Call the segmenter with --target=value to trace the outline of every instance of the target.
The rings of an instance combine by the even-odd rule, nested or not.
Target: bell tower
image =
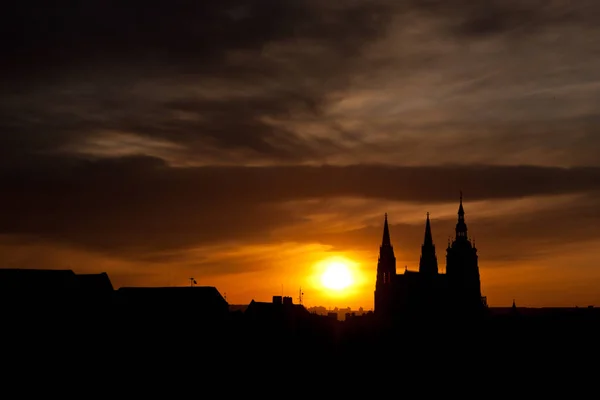
[[[463,198],[461,190],[458,214],[458,220],[456,226],[456,235],[453,241],[448,245],[446,259],[446,269],[452,305],[459,312],[480,311],[483,307],[481,292],[477,250],[467,236],[467,226],[465,220],[465,213],[463,205]]]

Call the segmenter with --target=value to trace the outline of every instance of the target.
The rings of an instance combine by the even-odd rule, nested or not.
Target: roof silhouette
[[[0,291],[16,291],[21,292],[38,291],[75,290],[80,288],[80,283],[75,273],[71,270],[55,270],[33,269],[0,269]]]
[[[213,304],[218,304],[227,305],[227,302],[217,289],[212,286],[182,286],[178,287],[121,287],[116,291],[120,296],[132,301],[156,302],[167,303],[178,303],[190,301],[194,303]]]
[[[76,275],[80,288],[87,291],[104,292],[112,292],[114,289],[109,277],[107,273],[104,272],[99,274],[82,274]]]

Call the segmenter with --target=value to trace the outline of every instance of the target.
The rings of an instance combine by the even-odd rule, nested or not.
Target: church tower
[[[458,220],[456,226],[456,235],[454,241],[447,247],[446,264],[446,269],[452,305],[458,311],[463,311],[467,312],[478,311],[482,310],[482,304],[477,250],[468,238],[467,231],[467,226],[464,218],[465,214],[462,201],[462,193],[461,191],[458,213]]]
[[[421,247],[421,254],[419,266],[419,271],[421,274],[429,276],[438,274],[438,265],[436,253],[435,248],[432,237],[429,213],[427,213],[427,217],[426,222],[424,239],[423,243]]]
[[[391,244],[388,222],[386,213],[385,215],[382,242],[380,248],[377,268],[377,272],[374,310],[379,314],[389,312],[391,308],[393,297],[392,281],[396,275],[396,260],[393,248]]]

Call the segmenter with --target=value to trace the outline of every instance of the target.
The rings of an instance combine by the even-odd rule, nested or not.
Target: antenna
[[[189,277],[190,283],[190,287],[192,287],[196,284],[197,284],[196,280],[192,277],[190,279]]]
[[[304,292],[303,294],[302,290],[300,286],[299,293],[299,304],[302,305],[303,303],[303,296]]]

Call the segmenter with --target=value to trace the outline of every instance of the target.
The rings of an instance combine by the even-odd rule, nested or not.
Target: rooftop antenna
[[[196,284],[197,284],[196,280],[192,277],[188,279],[190,280],[190,286],[192,287]]]
[[[302,290],[300,286],[299,293],[299,304],[302,305],[303,303],[303,296],[304,292],[303,294]]]

